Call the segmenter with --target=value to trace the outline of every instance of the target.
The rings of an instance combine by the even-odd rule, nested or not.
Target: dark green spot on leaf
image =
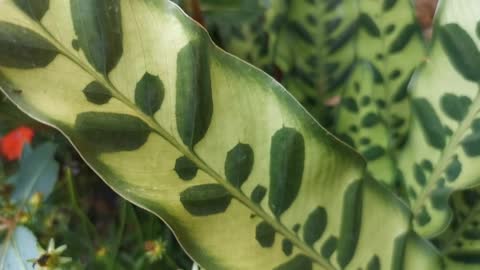
[[[180,193],[180,200],[185,209],[191,214],[195,216],[205,216],[217,214],[225,212],[229,205],[232,197],[224,187],[218,184],[205,184],[191,187],[185,190]]]
[[[187,181],[191,180],[196,176],[198,169],[196,165],[191,160],[184,156],[182,156],[176,160],[175,166],[175,170],[178,176],[183,180]]]

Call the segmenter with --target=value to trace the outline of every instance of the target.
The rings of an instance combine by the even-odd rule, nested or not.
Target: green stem
[[[106,269],[112,270],[114,269],[115,263],[116,258],[122,241],[126,222],[127,210],[128,203],[125,199],[121,199],[120,208],[120,226],[117,232],[116,238],[112,247],[112,254],[110,258],[109,265],[110,266]]]
[[[71,169],[68,165],[65,169],[65,179],[67,186],[70,199],[71,206],[73,210],[80,220],[82,229],[90,244],[89,247],[94,254],[93,242],[92,234],[94,237],[96,234],[95,226],[91,223],[89,219],[79,205],[77,197],[77,193],[73,182],[73,178]]]

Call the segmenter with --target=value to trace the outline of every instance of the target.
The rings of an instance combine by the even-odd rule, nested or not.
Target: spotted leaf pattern
[[[480,237],[479,233],[480,219],[480,192],[479,188],[475,188],[452,194],[451,204],[455,214],[454,214],[452,222],[449,226],[446,231],[433,240],[441,252],[445,255],[447,263],[447,269],[476,269],[480,264],[479,258],[480,250]]]
[[[480,63],[480,38],[475,34],[480,16],[480,8],[472,1],[464,0],[462,1],[444,1],[439,17],[429,58],[420,73],[412,91],[413,119],[408,143],[399,155],[399,165],[404,179],[409,200],[415,218],[414,225],[417,232],[426,237],[434,237],[443,231],[449,224],[452,214],[447,200],[453,191],[463,189],[479,184],[478,162],[480,162],[479,126],[480,94],[477,76]]]
[[[327,88],[330,94],[341,96],[342,100],[337,113],[335,132],[344,140],[364,155],[368,162],[368,170],[375,178],[400,194],[404,189],[397,168],[395,153],[404,143],[410,120],[410,103],[408,97],[408,86],[415,69],[421,64],[425,51],[424,44],[419,26],[415,19],[411,2],[407,0],[389,1],[325,1],[330,3],[339,2],[335,5],[327,5],[324,18],[327,37],[327,51],[324,59],[327,72]]]
[[[319,125],[280,84],[264,73],[214,46],[206,32],[183,13],[177,6],[166,0],[49,1],[41,16],[31,16],[17,0],[3,0],[0,6],[0,89],[18,106],[35,119],[57,128],[68,137],[84,159],[112,189],[133,203],[163,218],[171,227],[187,252],[206,269],[361,269],[392,265],[406,265],[414,269],[439,269],[439,256],[432,256],[433,250],[415,237],[410,228],[410,214],[401,202],[382,186],[367,176],[362,158]]]

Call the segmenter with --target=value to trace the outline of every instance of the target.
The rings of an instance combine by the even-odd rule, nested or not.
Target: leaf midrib
[[[327,270],[337,270],[328,260],[324,258],[315,250],[307,245],[294,233],[287,228],[276,219],[269,215],[262,209],[249,200],[244,194],[231,185],[216,172],[212,169],[199,157],[191,152],[185,147],[179,144],[176,139],[165,131],[153,118],[146,115],[142,112],[115,87],[107,77],[99,76],[99,74],[86,65],[79,59],[69,53],[68,49],[63,46],[44,25],[39,22],[34,21],[45,33],[50,42],[58,49],[59,53],[63,55],[93,77],[98,82],[111,91],[113,97],[117,99],[125,105],[135,111],[142,120],[149,125],[151,129],[166,140],[187,157],[195,163],[198,167],[209,175],[222,185],[230,194],[260,217],[270,224],[275,230],[289,240],[303,252],[307,256]]]

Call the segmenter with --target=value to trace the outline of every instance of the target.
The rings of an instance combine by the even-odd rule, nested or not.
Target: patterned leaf
[[[416,67],[420,65],[424,51],[420,29],[415,20],[410,0],[398,0],[396,1],[362,1],[358,4],[351,1],[342,1],[333,8],[328,8],[325,17],[328,39],[327,44],[328,52],[324,59],[328,66],[336,67],[328,72],[328,89],[332,95],[342,95],[342,101],[337,114],[336,133],[348,143],[364,155],[368,162],[368,170],[376,179],[401,192],[402,187],[401,178],[397,173],[395,153],[405,140],[410,117],[409,112],[410,107],[407,90],[409,82]]]
[[[442,252],[448,258],[447,269],[478,269],[480,262],[479,258],[480,250],[480,197],[479,188],[463,191],[454,194],[451,199],[454,212],[453,220],[448,229],[436,238],[434,242]]]
[[[415,217],[414,225],[420,234],[429,237],[435,236],[445,229],[451,218],[451,212],[448,206],[448,198],[453,191],[466,188],[479,183],[479,174],[477,168],[480,154],[479,125],[478,111],[480,110],[480,102],[479,87],[476,76],[480,62],[476,60],[480,44],[480,40],[476,33],[476,29],[480,16],[480,8],[472,1],[465,0],[461,1],[445,1],[438,23],[437,32],[429,59],[419,76],[413,92],[414,118],[409,141],[400,155],[399,162],[407,187],[408,194]]]
[[[89,165],[116,191],[127,199],[163,218],[175,232],[183,247],[206,269],[354,269],[379,266],[406,265],[415,269],[438,269],[439,257],[410,231],[410,213],[399,200],[376,182],[367,177],[361,157],[328,133],[272,78],[220,50],[211,43],[206,33],[177,7],[168,1],[133,0],[103,1],[53,1],[41,20],[32,19],[11,0],[5,0],[0,3],[0,22],[22,28],[24,37],[10,49],[19,52],[6,60],[0,58],[0,85],[9,98],[31,116],[60,130],[67,135]],[[15,67],[15,56],[21,64],[28,63],[26,55],[42,60],[42,65]],[[0,23],[0,41],[12,44],[8,31],[2,31]],[[95,38],[95,44],[87,48],[89,38]],[[84,90],[93,83],[97,84],[93,90]],[[41,58],[52,51],[55,57]],[[37,50],[40,45],[48,51]]]

